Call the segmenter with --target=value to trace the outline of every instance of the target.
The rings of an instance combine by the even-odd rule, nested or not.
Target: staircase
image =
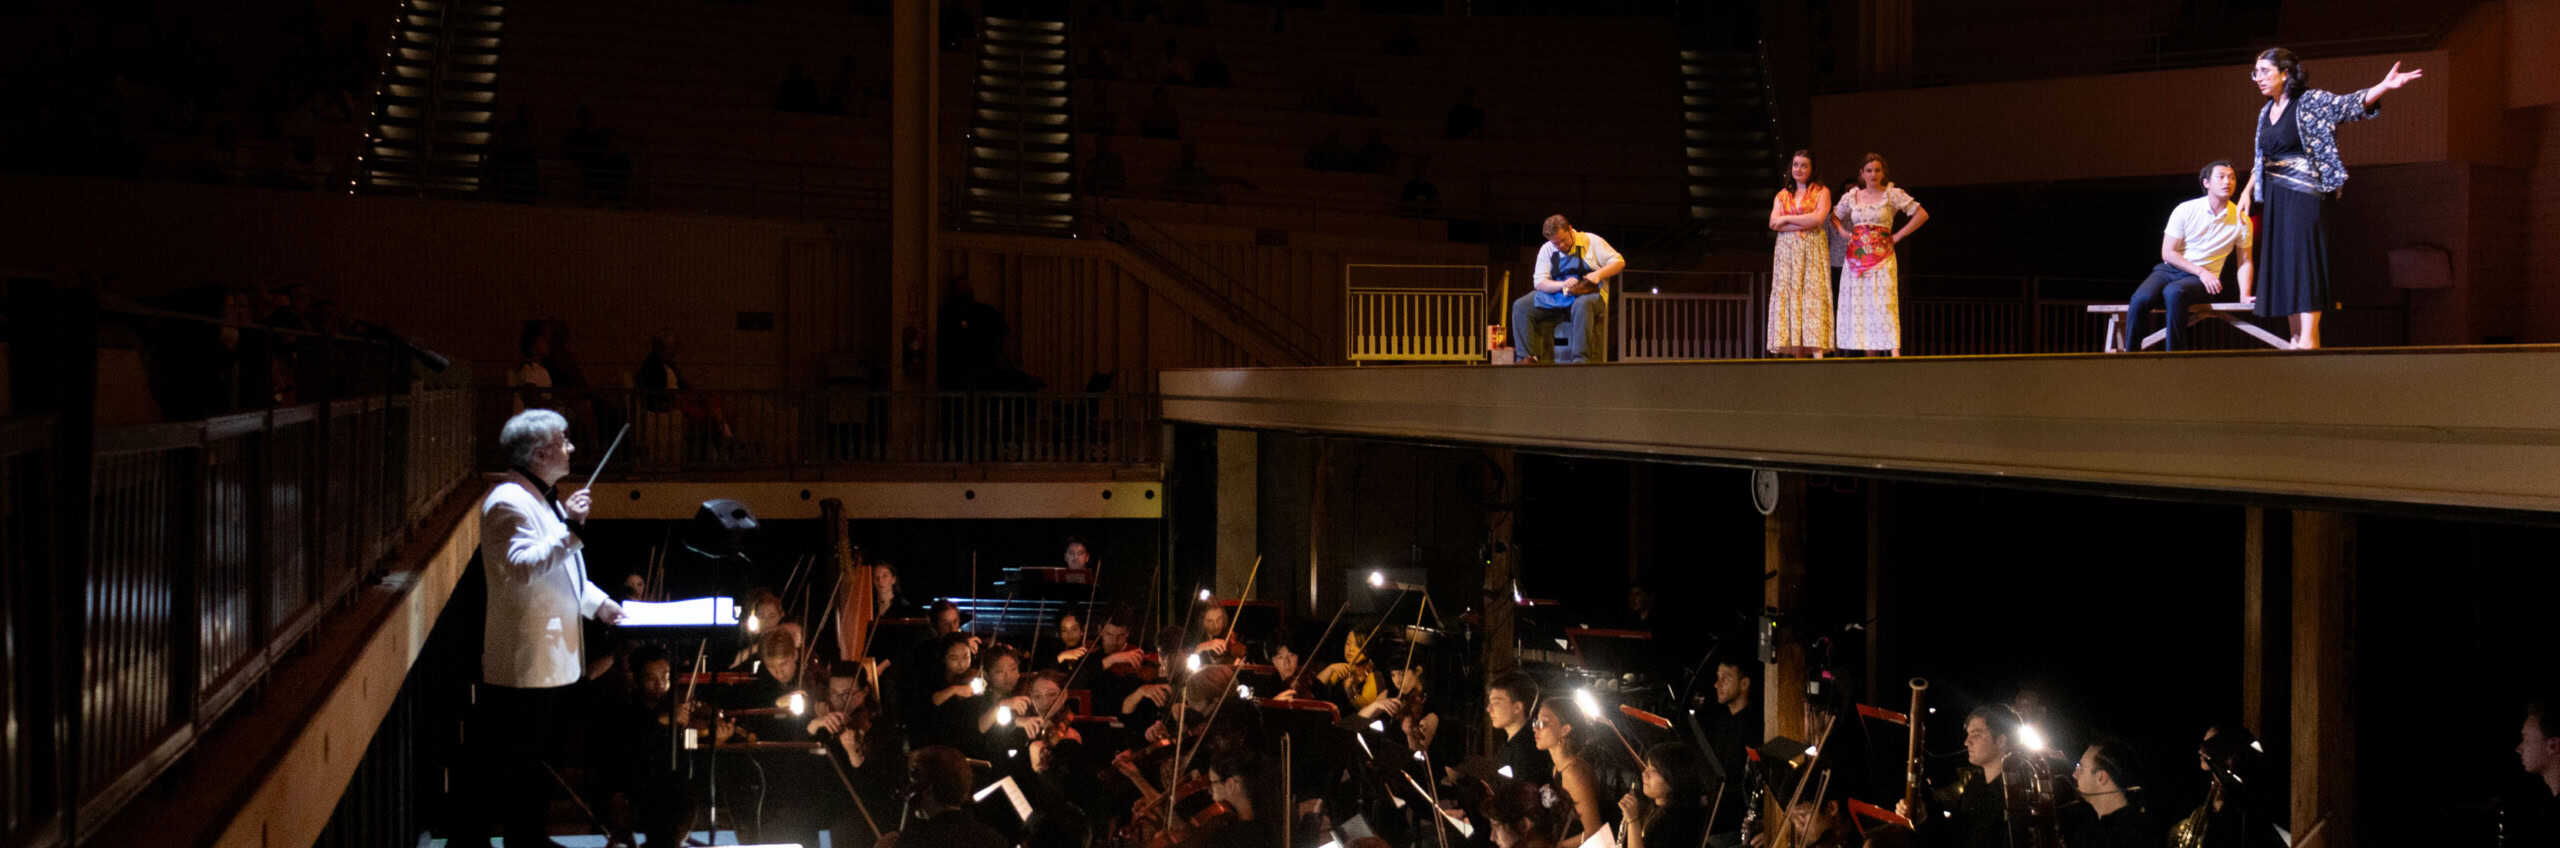
[[[984,18],[973,79],[974,94],[968,146],[964,224],[970,228],[1065,235],[1074,225],[1073,138],[1070,127],[1067,33],[1064,21],[988,16]]]
[[[490,137],[504,0],[403,0],[393,23],[389,53],[383,70],[366,144],[359,156],[358,179],[366,192],[388,194],[467,194],[479,190]]]
[[[1690,220],[1695,231],[1706,235],[1723,250],[1767,249],[1766,213],[1780,176],[1776,160],[1787,151],[1776,150],[1768,90],[1759,56],[1754,52],[1717,52],[1683,49],[1681,53],[1683,130]]]

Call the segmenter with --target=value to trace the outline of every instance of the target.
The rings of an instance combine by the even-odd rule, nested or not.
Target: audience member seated
[[[1162,86],[1153,90],[1150,104],[1141,116],[1140,124],[1141,134],[1144,138],[1174,140],[1181,139],[1181,119],[1173,104],[1170,91]]]

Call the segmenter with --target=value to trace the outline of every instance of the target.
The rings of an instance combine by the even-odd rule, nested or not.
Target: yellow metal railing
[[[1413,265],[1353,263],[1346,265],[1344,306],[1346,359],[1355,365],[1386,362],[1483,362],[1486,358],[1486,326],[1503,322],[1489,289],[1490,269],[1481,265]]]

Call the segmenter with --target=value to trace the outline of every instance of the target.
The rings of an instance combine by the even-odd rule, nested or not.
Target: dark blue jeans
[[[2211,302],[2211,297],[2201,279],[2177,266],[2164,262],[2157,265],[2131,297],[2124,322],[2124,351],[2137,352],[2145,335],[2142,329],[2148,312],[2157,304],[2164,309],[2167,326],[2166,350],[2176,351],[2186,347],[2187,310],[2191,305]]]
[[[1602,307],[1602,299],[1598,293],[1577,296],[1569,308],[1542,307],[1535,303],[1535,291],[1516,298],[1511,307],[1511,337],[1515,349],[1542,362],[1568,363],[1584,361],[1591,350],[1593,341],[1589,336],[1593,325],[1592,312]],[[1561,324],[1568,345],[1557,351],[1552,340]]]

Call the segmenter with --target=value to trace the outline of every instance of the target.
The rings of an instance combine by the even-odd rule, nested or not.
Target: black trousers
[[[480,806],[497,824],[508,845],[548,845],[548,805],[560,789],[548,769],[558,764],[561,721],[576,687],[518,688],[482,683],[477,687],[476,726],[481,755]]]
[[[2211,302],[2211,297],[2201,279],[2177,266],[2164,262],[2157,265],[2131,297],[2124,322],[2124,351],[2137,352],[2145,335],[2142,330],[2147,314],[2155,303],[2162,304],[2167,324],[2166,350],[2179,350],[2187,347],[2187,310],[2191,305]]]

